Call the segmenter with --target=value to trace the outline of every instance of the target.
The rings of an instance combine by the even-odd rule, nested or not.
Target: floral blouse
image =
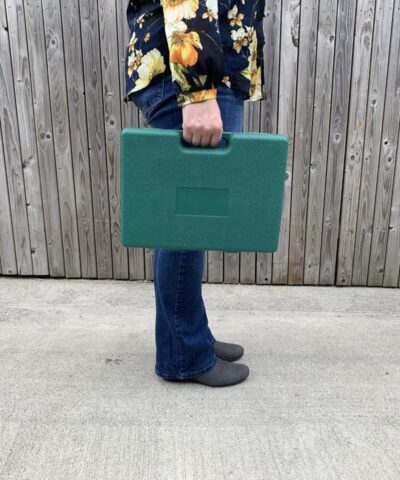
[[[179,106],[217,97],[217,86],[223,83],[246,100],[253,101],[265,98],[263,48],[265,42],[262,21],[264,16],[265,0],[130,0],[126,13],[131,35],[125,59],[126,94],[123,101],[128,102],[130,93],[145,88],[157,74],[170,71]]]

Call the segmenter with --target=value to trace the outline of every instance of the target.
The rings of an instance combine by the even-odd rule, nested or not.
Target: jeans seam
[[[180,375],[181,375],[183,370],[182,363],[182,356],[180,340],[180,332],[178,331],[177,310],[178,306],[178,302],[180,295],[180,288],[181,270],[182,261],[184,254],[184,252],[182,252],[180,258],[179,266],[178,270],[177,291],[175,307],[174,315],[175,327],[178,349],[179,361]]]
[[[165,79],[165,74],[160,74],[162,75],[160,87],[160,98],[153,104],[146,108],[146,109],[143,113],[144,118],[145,116],[146,123],[150,124],[151,118],[150,118],[152,110],[154,109],[163,101],[164,97]]]

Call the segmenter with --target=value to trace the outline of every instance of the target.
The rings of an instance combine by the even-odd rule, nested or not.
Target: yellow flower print
[[[261,87],[261,67],[257,67],[257,39],[256,32],[254,29],[249,47],[250,51],[250,55],[248,57],[248,67],[241,71],[241,74],[250,80],[249,99],[253,101],[264,98],[262,94]]]
[[[254,35],[255,31],[253,26],[250,26],[250,27],[246,25],[245,27],[246,29],[246,34],[248,38],[248,39],[252,39],[253,35]]]
[[[202,49],[202,46],[200,42],[199,36],[197,32],[191,32],[187,33],[175,32],[172,36],[171,40],[170,59],[172,63],[177,63],[181,64],[186,67],[194,65],[198,60],[198,54],[196,48]]]
[[[214,11],[210,9],[208,9],[204,14],[203,12],[202,18],[208,18],[208,19],[210,22],[215,19],[217,19],[217,17]]]
[[[150,32],[147,32],[145,36],[144,37],[144,42],[148,42],[149,41],[151,36]]]
[[[244,46],[248,45],[248,40],[247,35],[244,29],[242,27],[236,30],[232,30],[231,34],[231,38],[234,40],[233,47],[236,51],[238,53],[240,53],[242,46]]]
[[[218,4],[216,0],[206,0],[206,4],[207,10],[202,16],[202,18],[208,18],[210,22],[215,19],[215,21],[218,17],[218,13],[217,15],[218,9]]]
[[[139,26],[139,28],[142,28],[144,22],[144,18],[145,14],[143,14],[139,16],[136,22]]]
[[[134,50],[135,43],[139,40],[138,39],[136,36],[136,32],[133,32],[133,33],[130,40],[128,47],[128,51],[130,52]]]
[[[256,32],[253,28],[252,32],[252,36],[248,38],[251,38],[251,42],[249,46],[250,54],[249,58],[248,59],[251,64],[256,64],[257,56],[257,37]]]
[[[235,6],[230,10],[228,12],[228,18],[230,19],[229,24],[232,26],[239,25],[237,26],[242,26],[242,20],[244,17],[245,16],[241,13],[238,13],[238,10],[237,5],[233,5]]]
[[[160,0],[163,7],[165,21],[171,23],[178,22],[184,18],[187,19],[194,18],[199,7],[199,0]]]
[[[260,99],[265,98],[265,96],[262,90],[261,79],[261,66],[259,66],[256,71],[255,75],[252,75],[252,82],[249,93],[249,98],[251,101],[255,101]]]
[[[186,32],[187,27],[184,22],[179,22],[174,25],[168,24],[165,25],[166,29],[169,46],[170,62],[180,64],[185,67],[194,65],[198,60],[198,53],[196,49],[202,49],[200,38],[197,32]]]
[[[145,54],[141,60],[141,64],[137,69],[138,77],[139,77],[136,81],[134,91],[143,88],[149,84],[151,79],[156,75],[161,73],[166,70],[166,66],[164,62],[164,59],[160,51],[156,48],[154,48]]]
[[[210,99],[215,99],[217,96],[217,88],[211,88],[203,90],[187,93],[182,93],[178,94],[178,99],[177,97],[178,105],[181,107],[187,104],[191,103],[198,102]]]
[[[216,90],[214,89],[211,89],[207,90],[197,91],[193,92],[193,98],[194,102],[197,102],[202,101],[208,99],[208,98],[210,94],[213,96],[216,94]]]
[[[222,80],[220,81],[230,88],[231,86],[230,77],[228,76],[223,76]]]
[[[128,75],[131,76],[134,71],[138,68],[141,63],[143,55],[142,50],[135,50],[129,55],[128,62]]]

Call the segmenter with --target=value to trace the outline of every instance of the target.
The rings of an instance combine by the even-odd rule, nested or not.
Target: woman
[[[126,91],[125,102],[133,101],[150,127],[183,130],[183,140],[193,147],[223,147],[222,131],[243,131],[243,100],[254,101],[265,97],[262,48],[264,44],[263,23],[265,0],[134,0],[130,0],[127,10],[127,16],[131,37],[126,53]],[[233,385],[244,381],[250,373],[246,365],[232,362],[243,356],[243,349],[240,345],[216,341],[210,330],[201,292],[205,255],[205,250],[182,250],[152,249],[156,310],[156,374],[166,380],[191,381],[214,387]]]

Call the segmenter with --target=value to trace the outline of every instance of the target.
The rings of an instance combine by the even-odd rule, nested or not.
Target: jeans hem
[[[205,367],[201,369],[194,372],[191,372],[175,376],[173,375],[165,374],[161,372],[155,366],[155,372],[158,376],[167,380],[183,380],[191,378],[201,374],[205,373],[210,370],[215,366],[217,359],[217,358],[214,352],[214,357],[211,363],[209,364]]]

